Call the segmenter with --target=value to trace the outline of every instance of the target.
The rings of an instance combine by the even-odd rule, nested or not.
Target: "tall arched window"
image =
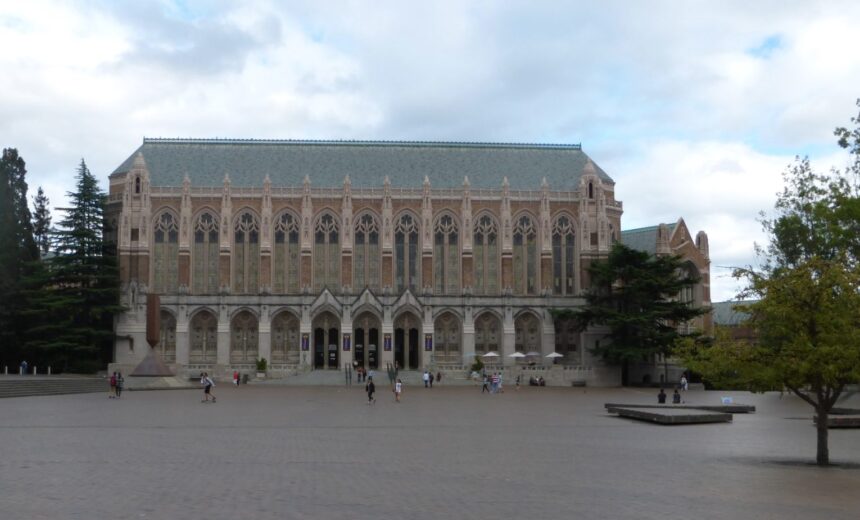
[[[276,293],[298,293],[300,282],[300,262],[299,219],[289,213],[284,213],[274,222],[273,267],[273,288]]]
[[[568,216],[561,216],[555,220],[552,230],[553,277],[553,293],[561,295],[574,295],[575,270],[574,264],[575,254],[575,235],[573,226]]]
[[[171,213],[166,212],[161,214],[155,223],[153,234],[154,238],[152,287],[156,294],[175,293],[178,289],[178,228],[177,221]]]
[[[325,212],[317,221],[315,226],[314,253],[314,287],[317,292],[327,287],[331,290],[337,290],[340,286],[340,261],[339,228],[337,222],[331,214]]]
[[[414,292],[420,287],[420,271],[419,226],[411,214],[403,214],[397,222],[394,229],[395,241],[396,275],[395,285],[397,291],[402,291],[408,288]]]
[[[251,212],[243,212],[237,220],[234,226],[234,245],[232,253],[233,273],[233,293],[254,293],[258,292],[260,254],[259,245],[259,222]]]
[[[513,239],[514,289],[517,294],[537,294],[538,281],[537,272],[538,253],[537,248],[537,229],[532,219],[525,215],[516,220],[513,231]]]
[[[195,294],[217,294],[219,282],[218,273],[219,251],[219,228],[218,219],[209,212],[205,212],[200,215],[194,225],[193,275],[193,290]]]
[[[477,220],[474,228],[473,241],[475,293],[489,295],[499,293],[498,275],[499,263],[498,228],[495,221],[489,215],[484,215]]]
[[[451,215],[444,214],[437,219],[434,229],[434,290],[436,294],[456,294],[460,292],[460,252],[458,244],[458,230],[457,225]]]
[[[379,222],[372,214],[363,214],[356,221],[354,236],[353,265],[353,286],[357,289],[361,290],[367,287],[378,290],[380,285],[380,279],[379,258],[380,254],[379,245]]]

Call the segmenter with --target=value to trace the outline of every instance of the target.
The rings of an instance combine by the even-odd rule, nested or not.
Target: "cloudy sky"
[[[693,233],[704,229],[710,237],[714,302],[733,297],[737,288],[726,267],[754,264],[753,242],[763,242],[757,212],[771,208],[784,171],[795,155],[809,155],[820,170],[844,166],[846,160],[834,143],[833,127],[848,125],[860,93],[860,1],[583,2],[541,1],[349,1],[82,1],[0,0],[0,147],[16,147],[27,162],[31,193],[43,185],[56,208],[73,185],[74,170],[82,156],[106,188],[107,175],[147,137],[193,137],[446,140],[582,143],[583,149],[617,181],[617,196],[625,203],[624,230],[684,218]]]

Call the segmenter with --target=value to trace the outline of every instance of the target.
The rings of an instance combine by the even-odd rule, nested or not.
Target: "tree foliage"
[[[846,385],[860,381],[860,270],[857,265],[860,248],[860,193],[860,130],[837,129],[840,145],[848,149],[853,162],[842,171],[834,170],[828,175],[815,174],[807,158],[797,160],[784,174],[786,187],[778,196],[774,217],[762,219],[764,229],[770,234],[770,244],[758,251],[763,261],[761,268],[736,269],[735,276],[746,281],[747,287],[740,297],[757,299],[753,303],[737,307],[749,314],[758,339],[754,344],[735,343],[726,338],[719,338],[712,347],[683,346],[680,351],[690,366],[716,384],[740,384],[753,391],[786,388],[814,407],[818,420],[817,463],[829,464],[827,417]],[[860,115],[851,122],[860,125]]]
[[[31,263],[39,257],[34,239],[27,196],[26,167],[25,162],[14,147],[3,150],[0,160],[0,360],[12,365],[21,354],[18,339],[26,326],[19,318],[21,281],[29,272]]]
[[[634,250],[620,243],[616,243],[606,260],[595,262],[589,269],[592,285],[586,296],[587,304],[580,310],[569,312],[570,316],[575,318],[582,328],[597,325],[609,327],[608,340],[594,350],[609,362],[622,363],[642,360],[654,355],[667,355],[680,335],[678,325],[703,314],[705,310],[677,300],[682,289],[695,285],[699,280],[685,266],[681,258],[676,256],[654,256],[645,252]],[[555,311],[556,317],[562,317]]]
[[[33,235],[40,252],[43,256],[49,251],[50,245],[51,223],[52,219],[48,206],[50,202],[43,190],[39,185],[36,195],[33,200],[34,205],[33,220]]]
[[[27,305],[29,315],[41,317],[37,325],[31,328],[27,346],[44,352],[65,368],[73,367],[76,362],[86,359],[96,359],[106,362],[110,360],[113,340],[113,315],[120,310],[118,272],[113,244],[105,244],[103,230],[105,196],[82,159],[76,175],[76,191],[67,193],[72,205],[63,209],[65,216],[59,224],[54,241],[56,246],[55,254],[28,280]]]

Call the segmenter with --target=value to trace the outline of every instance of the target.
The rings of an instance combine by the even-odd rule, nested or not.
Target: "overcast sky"
[[[753,243],[764,241],[756,216],[772,207],[784,171],[795,155],[809,155],[821,171],[847,162],[834,142],[833,127],[849,125],[860,90],[860,1],[583,2],[533,1],[466,2],[178,1],[0,1],[0,147],[16,147],[27,162],[31,195],[43,185],[54,207],[62,205],[82,156],[106,189],[107,175],[141,144],[143,137],[448,140],[577,143],[616,180],[616,196],[624,202],[624,230],[684,218],[692,233],[705,229],[710,239],[713,302],[732,298],[738,286],[725,267],[754,264]]]

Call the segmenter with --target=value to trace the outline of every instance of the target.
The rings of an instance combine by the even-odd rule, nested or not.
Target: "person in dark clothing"
[[[374,392],[375,394],[375,385],[373,381],[372,377],[368,378],[366,386],[366,391],[368,395],[368,404],[375,403]]]
[[[680,404],[681,402],[681,396],[677,388],[674,390],[673,397],[673,404]]]
[[[661,388],[657,396],[658,398],[658,403],[661,404],[665,404],[666,402],[666,395],[663,388]]]
[[[482,395],[485,391],[489,393],[490,393],[489,384],[489,379],[486,373],[483,377]]]

